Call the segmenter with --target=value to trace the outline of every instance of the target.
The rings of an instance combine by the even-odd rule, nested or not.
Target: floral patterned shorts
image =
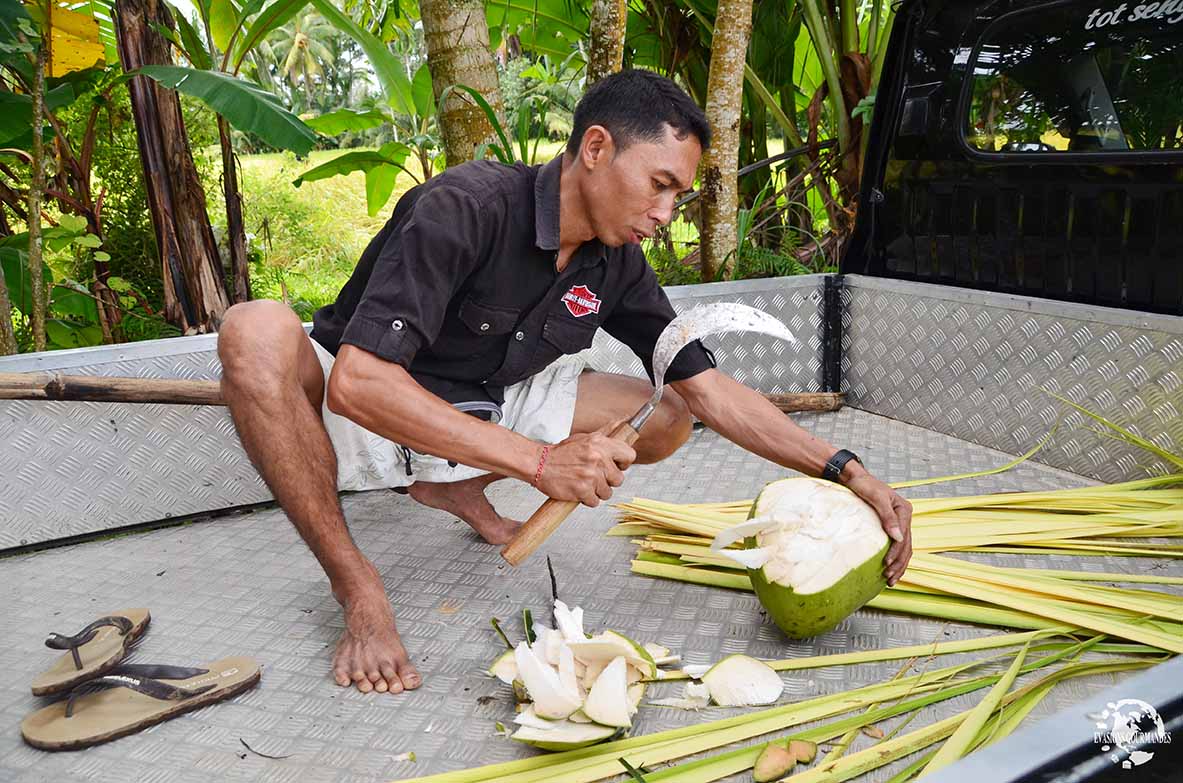
[[[351,491],[403,487],[420,480],[431,482],[454,482],[482,475],[489,471],[449,462],[443,458],[415,452],[369,431],[352,421],[329,410],[327,404],[322,406],[322,417],[335,451],[338,463],[338,489]],[[579,378],[586,365],[582,353],[562,357],[537,374],[505,389],[499,424],[530,439],[548,443],[557,443],[569,435],[573,421]],[[319,359],[327,382],[335,357],[316,341],[310,339]]]

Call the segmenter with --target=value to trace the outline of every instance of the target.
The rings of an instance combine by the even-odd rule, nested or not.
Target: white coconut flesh
[[[589,668],[598,663],[606,664],[617,657],[624,657],[629,664],[637,668],[644,677],[655,678],[657,669],[653,658],[643,647],[624,635],[609,630],[590,638],[567,643],[576,659],[586,664]]]
[[[514,717],[513,722],[521,726],[525,726],[541,730],[552,730],[562,722],[562,720],[552,720],[539,717],[535,711],[533,705],[527,705]]]
[[[558,631],[536,622],[534,628],[536,640],[532,647],[544,663],[553,666],[558,666],[560,650],[565,641],[563,635]]]
[[[702,683],[689,682],[685,685],[683,696],[679,698],[668,698],[652,700],[647,704],[658,706],[671,707],[688,710],[701,710],[709,705],[711,697],[709,687]]]
[[[529,744],[543,750],[554,751],[573,750],[606,740],[614,736],[619,732],[619,728],[592,723],[578,723],[567,720],[555,721],[551,727],[544,729],[527,726],[522,726],[510,737],[514,740]]]
[[[581,687],[576,673],[574,656],[568,646],[564,644],[559,649],[559,663],[558,670],[560,683],[567,692],[578,694],[581,699],[585,694]]]
[[[765,580],[793,589],[798,595],[824,592],[878,553],[888,542],[877,513],[849,489],[829,481],[804,478],[779,481],[767,486],[760,496],[753,519],[725,530],[717,536],[711,548],[749,568],[762,568]],[[725,548],[754,535],[757,548],[737,550]]]
[[[640,645],[622,634],[609,630],[590,638],[583,630],[583,611],[556,601],[554,614],[556,629],[537,622],[533,624],[535,643],[523,642],[513,649],[500,655],[488,669],[489,674],[514,687],[519,701],[527,702],[514,721],[519,727],[512,738],[545,750],[558,751],[582,747],[617,736],[630,726],[644,696],[647,680],[660,677],[653,654],[678,662],[679,658],[661,645]]]
[[[515,649],[515,659],[520,677],[534,705],[534,711],[539,717],[553,720],[565,718],[583,705],[578,690],[573,691],[563,685],[559,674],[555,669],[541,661],[527,643],[523,641]]]
[[[607,665],[596,680],[583,703],[583,712],[595,722],[606,726],[627,727],[631,725],[631,716],[629,708],[627,673],[627,662],[623,656],[618,656]]]
[[[569,643],[586,639],[582,624],[582,608],[577,607],[573,610],[560,600],[555,600],[554,615],[555,623],[564,640]]]
[[[513,681],[519,678],[517,666],[515,659],[515,651],[511,650],[507,650],[489,667],[488,673],[508,685],[512,685]]]
[[[629,712],[630,717],[636,714],[646,689],[646,684],[643,682],[638,682],[628,686],[627,691],[627,697]]]
[[[783,682],[777,672],[766,664],[748,656],[736,654],[726,657],[715,665],[702,676],[702,680],[709,690],[712,700],[720,706],[753,706],[774,703],[783,693]]]

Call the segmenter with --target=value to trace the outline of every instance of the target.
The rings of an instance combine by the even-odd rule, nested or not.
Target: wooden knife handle
[[[504,559],[512,565],[517,566],[532,554],[562,523],[580,504],[578,501],[562,501],[548,498],[521,527],[510,542],[500,551]],[[638,439],[639,433],[626,422],[622,423],[608,436],[631,445]]]

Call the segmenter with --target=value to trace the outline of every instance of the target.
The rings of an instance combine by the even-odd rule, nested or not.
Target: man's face
[[[584,194],[590,220],[597,237],[606,245],[616,247],[652,236],[658,226],[668,224],[672,218],[674,205],[679,196],[690,190],[702,152],[701,145],[692,133],[678,139],[670,126],[665,125],[665,137],[658,142],[636,140],[623,150],[618,149],[606,131],[598,143],[602,145],[594,167],[587,179],[588,186]]]

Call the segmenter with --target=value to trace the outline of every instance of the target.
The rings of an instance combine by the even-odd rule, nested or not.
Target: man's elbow
[[[352,420],[365,386],[363,370],[359,366],[363,359],[359,351],[351,346],[343,345],[332,368],[325,393],[326,406],[330,412]]]
[[[672,382],[670,386],[675,390],[685,403],[691,415],[704,423],[709,423],[711,417],[710,410],[713,402],[711,388],[716,379],[712,375],[719,371],[711,369],[683,381]]]

